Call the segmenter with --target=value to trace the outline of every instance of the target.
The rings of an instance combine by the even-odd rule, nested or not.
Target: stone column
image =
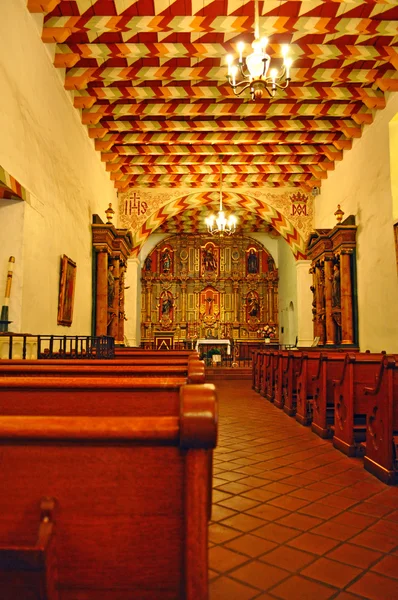
[[[96,263],[96,325],[95,332],[96,336],[100,336],[107,335],[108,303],[108,255],[106,249],[102,249],[97,252]]]
[[[114,296],[112,304],[109,308],[111,321],[109,327],[109,335],[113,337],[116,341],[118,340],[119,326],[119,304],[120,282],[120,261],[118,256],[112,259],[114,282]]]
[[[139,346],[141,342],[140,322],[141,320],[141,264],[138,257],[128,259],[125,281],[126,285],[129,289],[125,291],[125,311],[127,319],[125,325],[125,334],[129,346]]]
[[[324,262],[325,276],[325,307],[326,329],[326,345],[333,345],[335,342],[335,329],[333,321],[332,312],[332,288],[333,270],[333,266],[332,257],[326,257]]]
[[[341,250],[340,263],[340,275],[341,297],[341,309],[342,331],[342,337],[341,344],[353,344],[353,322],[352,299],[351,261],[352,249]]]
[[[313,339],[312,308],[312,294],[311,290],[312,278],[309,270],[312,262],[308,260],[297,260],[296,265],[297,291],[297,306],[298,328],[298,346],[306,347],[311,346]]]

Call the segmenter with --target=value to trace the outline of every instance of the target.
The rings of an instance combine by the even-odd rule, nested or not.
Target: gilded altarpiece
[[[142,271],[141,337],[143,342],[152,343],[161,331],[173,333],[174,342],[192,342],[197,338],[218,339],[232,338],[237,341],[258,340],[260,336],[259,330],[267,323],[275,325],[278,332],[278,274],[273,258],[260,243],[244,236],[237,235],[230,238],[217,238],[204,235],[179,235],[168,238],[156,246],[145,260]]]

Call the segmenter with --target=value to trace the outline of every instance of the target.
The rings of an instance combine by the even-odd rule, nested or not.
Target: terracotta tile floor
[[[210,600],[264,600],[268,599],[305,600],[339,599],[398,600],[398,487],[387,487],[365,471],[361,460],[347,457],[334,449],[330,441],[321,439],[253,391],[249,380],[215,381],[220,404],[219,441],[214,457],[214,490],[212,519],[209,531]]]

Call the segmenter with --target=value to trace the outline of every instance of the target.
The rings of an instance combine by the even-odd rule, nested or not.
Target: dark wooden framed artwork
[[[60,279],[59,292],[58,316],[57,321],[57,325],[71,326],[73,317],[73,310],[76,274],[76,263],[65,255],[61,257]]]

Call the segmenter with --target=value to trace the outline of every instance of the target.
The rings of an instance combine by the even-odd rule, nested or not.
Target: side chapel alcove
[[[278,336],[278,271],[271,255],[259,242],[242,235],[218,238],[205,235],[177,235],[168,238],[157,245],[146,258],[142,271],[141,339],[144,345],[149,345],[161,338],[175,344],[193,343],[197,339],[232,339],[236,342],[258,341],[260,336],[258,332],[265,324],[273,324]]]

